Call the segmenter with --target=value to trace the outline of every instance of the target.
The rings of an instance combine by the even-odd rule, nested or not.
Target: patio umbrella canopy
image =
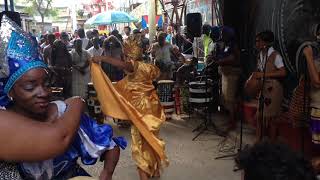
[[[125,12],[119,11],[109,11],[107,12],[103,12],[96,15],[92,17],[85,22],[85,24],[90,25],[110,25],[114,24],[125,23],[138,22],[138,19],[137,19]]]

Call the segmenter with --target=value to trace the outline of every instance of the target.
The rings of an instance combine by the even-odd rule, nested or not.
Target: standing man
[[[93,47],[89,48],[88,53],[92,56],[90,57],[101,56],[103,52],[103,50],[104,49],[100,48],[99,43],[100,40],[99,37],[95,37],[92,39]]]
[[[48,65],[51,65],[52,53],[52,47],[55,40],[56,39],[54,34],[49,34],[48,37],[48,45],[44,48],[43,52],[44,60]]]
[[[278,52],[273,48],[274,42],[274,35],[272,31],[268,30],[260,33],[256,35],[256,47],[259,51],[257,63],[257,71],[252,73],[252,78],[259,79],[261,83],[263,78],[265,78],[265,84],[262,86],[265,88],[260,91],[263,93],[264,99],[263,118],[261,113],[258,117],[257,135],[257,139],[266,134],[271,140],[275,140],[275,136],[276,134],[275,129],[272,128],[281,112],[281,107],[283,96],[283,86],[280,81],[286,77],[287,73],[283,60],[279,52]],[[265,121],[265,124],[262,124],[264,129],[261,129],[261,123]],[[261,103],[258,104],[261,105]]]
[[[61,35],[61,40],[66,46],[69,52],[70,51],[71,51],[73,46],[70,42],[70,40],[69,36],[66,32],[62,32]]]
[[[230,130],[236,127],[236,111],[237,105],[239,101],[239,82],[241,73],[240,58],[240,51],[236,43],[234,29],[224,26],[222,29],[222,38],[217,44],[217,48],[215,58],[216,62],[219,66],[219,72],[221,75],[222,92],[221,97],[221,102],[226,110],[228,111],[230,120],[230,125],[228,129]]]
[[[90,42],[90,41],[86,36],[84,29],[80,28],[77,33],[78,33],[78,35],[82,42],[82,49],[85,49],[86,50],[90,48],[91,47]],[[75,43],[74,41],[74,45],[75,47]],[[89,32],[88,34],[90,34]]]
[[[82,42],[79,38],[74,41],[74,48],[71,52],[72,62],[72,96],[81,96],[82,98],[87,99],[87,86],[90,81],[89,63],[90,55],[86,50],[82,49]]]
[[[206,58],[209,54],[209,46],[212,42],[212,40],[210,36],[211,30],[211,26],[207,24],[204,24],[202,28],[202,34],[203,32],[202,40],[204,52],[205,62],[206,60]]]
[[[109,56],[115,58],[119,59],[117,60],[122,60],[123,58],[123,52],[122,45],[120,41],[116,36],[112,35],[105,39],[105,40],[103,44],[103,50],[104,48],[102,55],[105,56]],[[124,72],[116,67],[110,64],[102,62],[101,65],[101,66],[104,71],[113,82],[118,81],[122,79],[123,77]]]
[[[41,52],[42,56],[43,55],[43,51],[44,49],[48,44],[48,34],[44,34],[46,35],[43,35],[43,41],[40,42],[42,42],[40,46]]]
[[[143,51],[143,58],[145,61],[148,60],[148,52],[147,52],[150,47],[149,37],[148,39],[146,36],[146,32],[143,28],[141,31],[141,39]]]
[[[54,72],[55,78],[54,86],[57,87],[62,87],[63,89],[63,95],[65,99],[71,97],[71,92],[72,76],[71,70],[72,64],[72,60],[66,45],[65,44],[62,40],[57,40],[53,43],[52,50],[52,59],[51,64],[53,72]]]
[[[126,40],[129,36],[131,33],[131,28],[129,26],[125,26],[127,27],[124,27],[124,33],[125,33],[123,37],[123,40]]]
[[[149,39],[149,28],[147,27],[143,30],[145,30],[145,37]]]
[[[172,45],[175,45],[176,43],[175,37],[173,31],[173,27],[172,26],[168,26],[167,29],[167,31],[166,42]]]

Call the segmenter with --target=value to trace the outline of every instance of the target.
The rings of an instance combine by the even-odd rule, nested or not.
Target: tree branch
[[[51,4],[52,0],[48,0],[47,2],[47,6],[46,6],[44,14],[48,14],[49,8]]]

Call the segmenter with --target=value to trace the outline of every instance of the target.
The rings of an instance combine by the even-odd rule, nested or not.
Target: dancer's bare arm
[[[60,118],[53,122],[48,123],[35,121],[12,112],[0,110],[0,145],[0,160],[11,161],[36,161],[49,159],[63,153],[68,147],[73,138],[75,133],[79,126],[80,118],[84,105],[83,101],[79,98],[74,98],[66,101],[68,105],[66,113]]]
[[[91,61],[97,63],[103,62],[108,63],[120,69],[124,70],[128,72],[133,72],[133,68],[132,63],[131,63],[127,61],[123,61],[117,58],[116,58],[109,56],[95,56],[97,57],[93,57],[92,56]]]

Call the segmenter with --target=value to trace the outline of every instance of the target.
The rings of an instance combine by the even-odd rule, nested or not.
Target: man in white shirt
[[[53,34],[49,34],[47,38],[48,38],[48,45],[44,48],[43,53],[43,57],[45,61],[48,65],[51,65],[52,53],[52,47],[55,40],[55,36]]]
[[[124,27],[124,31],[123,40],[126,40],[131,33],[131,28],[129,26],[125,26],[127,27]]]
[[[86,36],[84,29],[80,28],[78,31],[79,38],[82,40],[82,49],[88,50],[92,45],[90,41]]]
[[[99,38],[95,37],[94,37],[92,41],[93,43],[93,47],[89,48],[88,51],[88,53],[92,56],[90,57],[101,56],[103,52],[103,50],[104,49],[100,48],[99,43]]]

